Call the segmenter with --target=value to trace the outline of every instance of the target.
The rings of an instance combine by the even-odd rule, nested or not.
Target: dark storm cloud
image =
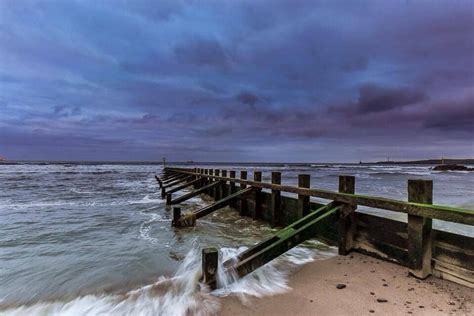
[[[179,62],[207,66],[213,66],[223,68],[230,66],[230,60],[220,43],[218,41],[207,39],[203,39],[199,40],[195,40],[179,45],[174,48],[174,52]]]
[[[315,1],[199,1],[0,1],[0,155],[12,158],[35,159],[158,159],[165,154],[169,159],[234,160],[342,160],[377,159],[388,154],[395,157],[388,144],[403,158],[419,158],[446,153],[437,145],[441,142],[459,156],[472,156],[474,64],[474,12],[470,1],[443,2]]]
[[[358,102],[357,101],[358,108],[358,112],[362,114],[373,112],[377,112],[389,110],[394,108],[401,107],[420,102],[424,100],[425,96],[423,92],[414,90],[409,88],[408,89],[398,88],[385,88],[371,84],[369,85],[365,85],[360,88]]]

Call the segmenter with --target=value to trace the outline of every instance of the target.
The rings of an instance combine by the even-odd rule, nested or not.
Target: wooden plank
[[[331,204],[320,209],[310,214],[289,226],[279,231],[276,235],[261,243],[245,251],[237,257],[237,261],[231,260],[224,263],[224,267],[236,272],[240,277],[244,276],[284,253],[307,239],[314,237],[315,233],[315,225],[324,218],[339,210],[341,206],[335,206]]]
[[[434,259],[433,260],[433,275],[439,278],[444,279],[466,286],[470,288],[474,288],[474,271],[465,269],[458,266],[452,265],[448,263]]]
[[[311,188],[302,188],[285,185],[280,185],[263,182],[258,182],[250,180],[225,178],[221,177],[214,178],[257,187],[261,188],[278,190],[284,192],[317,197],[349,204],[365,206],[425,217],[470,225],[474,225],[474,210],[438,205],[434,205],[419,203],[408,202],[385,198],[372,196],[368,196],[356,194],[349,194]],[[182,171],[188,174],[193,174],[189,171]]]
[[[189,174],[180,174],[178,173],[174,175],[170,177],[169,177],[165,180],[163,181],[163,185],[166,185],[178,179],[183,178],[189,176]]]
[[[185,181],[187,181],[193,178],[192,176],[186,176],[188,177],[183,177],[175,180],[163,186],[164,190],[165,189],[175,186],[177,184],[181,183]]]
[[[244,189],[217,201],[198,210],[194,212],[196,219],[200,218],[228,205],[232,201],[243,197],[251,193],[256,189],[252,187],[251,187]]]
[[[216,186],[219,185],[220,182],[216,181],[218,182],[213,182],[209,184],[208,185],[193,191],[189,193],[183,195],[173,200],[172,200],[170,204],[177,204],[185,201],[186,200],[203,193]]]
[[[432,252],[432,258],[467,270],[474,271],[474,238],[470,237],[447,232],[437,230],[433,230],[432,235],[433,243]]]
[[[168,194],[177,192],[181,190],[197,183],[202,180],[199,179],[195,179],[193,180],[185,183],[179,186],[173,188],[167,191],[167,195]]]

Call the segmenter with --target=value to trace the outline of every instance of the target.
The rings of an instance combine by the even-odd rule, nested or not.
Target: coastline
[[[419,280],[408,276],[408,269],[401,266],[355,253],[348,256],[338,256],[309,263],[291,272],[289,286],[293,289],[284,294],[261,298],[248,298],[243,302],[236,295],[219,299],[222,305],[219,315],[227,316],[242,315],[391,315],[468,315],[473,312],[474,290],[451,282],[431,277],[424,280]],[[342,289],[336,289],[337,284],[347,285]],[[384,299],[388,302],[378,302],[377,299]]]

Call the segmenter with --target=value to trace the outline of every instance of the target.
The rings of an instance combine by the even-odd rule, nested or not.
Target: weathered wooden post
[[[204,175],[207,175],[204,177],[203,178],[203,186],[205,186],[209,183],[208,181],[207,174],[208,176],[208,169],[204,169]]]
[[[353,249],[354,243],[354,237],[356,230],[356,215],[354,211],[358,207],[355,205],[347,204],[343,204],[343,207],[341,208],[340,215],[338,223],[338,233],[339,237],[338,244],[338,253],[341,255],[346,255]],[[340,175],[339,178],[339,192],[344,193],[355,194],[355,176],[350,176]]]
[[[161,197],[164,198],[165,198],[166,194],[166,190],[164,186],[161,188]]]
[[[214,196],[213,196],[216,201],[220,200],[222,198],[221,195],[221,185],[219,185],[214,188]],[[219,169],[215,169],[215,174],[216,176],[220,176],[220,171]],[[220,180],[215,180],[218,181]]]
[[[271,226],[274,227],[281,224],[281,191],[271,189],[271,204],[270,208],[271,214]],[[271,183],[280,185],[281,183],[281,172],[272,172],[271,177]]]
[[[253,194],[252,193],[252,197],[254,201],[254,208],[252,211],[252,215],[253,219],[257,219],[262,217],[261,210],[262,209],[261,205],[262,201],[261,192],[261,188],[256,188]],[[263,181],[262,180],[262,172],[260,171],[254,171],[254,181],[259,182]]]
[[[181,217],[181,208],[179,207],[174,207],[173,209],[173,213],[172,226],[176,226],[179,221],[179,220]]]
[[[202,282],[208,285],[211,290],[215,290],[217,286],[217,279],[218,257],[218,252],[216,248],[206,248],[202,250]]]
[[[310,197],[308,196],[298,194],[298,219],[299,219],[309,214],[310,210]],[[310,175],[308,174],[301,174],[299,175],[298,176],[298,186],[302,188],[310,188]]]
[[[222,185],[220,187],[221,189],[220,194],[221,198],[225,197],[225,196],[229,195],[227,187],[227,183],[225,180]],[[221,176],[223,177],[227,177],[227,170],[221,170]]]
[[[232,194],[236,192],[236,185],[234,181],[229,181],[229,194]],[[229,171],[229,176],[230,178],[234,178],[236,177],[236,173],[233,169],[232,171]],[[235,202],[231,202],[230,206],[234,207],[238,204]]]
[[[200,179],[200,180],[202,179],[201,174],[202,174],[201,169],[202,168],[197,168],[198,177],[197,175],[196,178],[196,179]],[[197,181],[199,182],[196,182],[195,187],[196,189],[201,187],[201,181]]]
[[[171,205],[172,197],[172,193],[167,193],[166,196],[166,205]]]
[[[214,197],[214,188],[210,188],[207,193],[209,196]],[[209,175],[213,177],[214,171],[213,169],[209,169]],[[209,183],[210,183],[214,182],[213,178],[207,178],[209,179]]]
[[[247,203],[245,197],[240,198],[238,204],[239,212],[240,216],[246,215],[247,213]],[[240,178],[244,180],[247,180],[247,171],[243,170],[241,171],[240,172]],[[240,185],[240,189],[244,189],[246,188],[246,184],[242,183]]]
[[[424,279],[432,273],[431,263],[432,251],[432,240],[431,236],[432,228],[432,219],[408,214],[408,255],[410,274],[418,278]],[[433,200],[433,184],[432,180],[408,180],[408,201],[411,202],[427,204],[432,204]]]
[[[194,190],[195,189],[198,188],[198,184],[196,181],[193,185]],[[199,178],[200,177],[196,175],[191,179],[194,180],[195,180]],[[193,171],[194,173],[198,173],[198,168],[194,168]]]

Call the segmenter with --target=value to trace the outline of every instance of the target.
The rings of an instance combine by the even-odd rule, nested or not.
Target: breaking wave
[[[124,294],[92,294],[79,297],[69,300],[45,301],[37,302],[31,305],[5,306],[0,305],[0,315],[10,316],[37,315],[132,315],[169,315],[173,316],[190,315],[196,315],[200,316],[216,314],[220,307],[218,297],[236,295],[244,302],[249,296],[260,297],[284,293],[291,289],[288,285],[287,266],[304,264],[311,261],[316,257],[326,257],[336,254],[330,250],[321,252],[302,247],[297,247],[289,251],[284,255],[241,279],[237,278],[235,273],[224,273],[223,264],[226,260],[234,258],[247,248],[222,248],[219,257],[218,289],[211,292],[206,285],[200,282],[201,274],[201,261],[200,248],[196,241],[194,246],[188,253],[173,276],[169,277],[161,276],[156,282],[128,292]]]

